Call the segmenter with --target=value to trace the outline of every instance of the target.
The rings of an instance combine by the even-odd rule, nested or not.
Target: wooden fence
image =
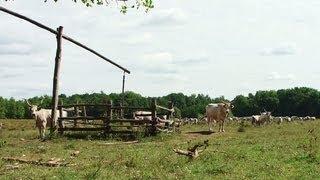
[[[151,134],[155,134],[160,127],[164,129],[174,129],[175,123],[168,124],[164,126],[160,125],[159,121],[163,122],[174,122],[167,120],[161,120],[158,116],[166,115],[168,119],[172,119],[174,111],[173,104],[170,102],[169,107],[165,107],[158,105],[155,99],[152,102],[150,107],[140,107],[118,106],[114,105],[112,101],[108,101],[107,103],[103,104],[84,104],[62,105],[58,106],[60,117],[59,115],[58,122],[58,131],[62,134],[66,131],[101,131],[106,134],[121,133],[131,133],[135,131],[144,131]],[[151,118],[144,118],[134,119],[134,117],[127,114],[128,118],[124,118],[124,112],[135,112],[138,111],[145,111],[151,113],[136,115],[137,116],[151,116]],[[104,109],[104,113],[97,116],[88,115],[87,108],[97,108]],[[73,115],[71,116],[63,117],[63,112],[66,109],[72,109]],[[166,112],[157,114],[157,109]]]

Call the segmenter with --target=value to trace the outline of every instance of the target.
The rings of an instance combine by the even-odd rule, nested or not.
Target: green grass
[[[180,133],[171,135],[163,134],[153,137],[141,138],[140,143],[128,145],[102,145],[103,143],[117,140],[115,139],[104,139],[98,136],[91,135],[87,138],[82,133],[82,136],[68,135],[61,137],[55,137],[51,140],[42,142],[37,139],[38,134],[34,126],[34,121],[28,120],[0,120],[4,125],[4,129],[0,130],[0,157],[22,157],[35,160],[41,159],[48,160],[53,157],[63,159],[70,164],[66,167],[46,167],[26,164],[22,164],[16,169],[7,169],[6,165],[13,164],[0,159],[0,179],[119,179],[222,179],[320,179],[320,157],[319,153],[320,121],[307,122],[301,123],[296,122],[290,123],[284,123],[280,125],[274,124],[261,127],[253,127],[248,124],[244,125],[245,132],[238,132],[239,124],[227,124],[225,133],[214,133],[210,135],[189,132],[205,131],[209,128],[205,125],[183,126]],[[184,149],[209,138],[209,146],[197,159],[191,160],[184,156],[179,156],[173,152],[173,148]],[[81,152],[76,158],[69,155],[76,150]],[[307,132],[311,129],[316,130],[311,134]]]

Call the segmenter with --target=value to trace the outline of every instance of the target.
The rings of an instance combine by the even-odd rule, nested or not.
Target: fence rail
[[[166,115],[168,116],[168,118],[172,117],[174,111],[172,102],[170,103],[168,108],[158,105],[154,98],[150,107],[143,107],[121,106],[114,106],[112,101],[109,101],[105,104],[83,104],[61,105],[58,106],[60,116],[58,119],[58,123],[59,127],[58,130],[61,134],[65,131],[102,131],[106,133],[123,133],[124,130],[114,129],[115,128],[125,128],[129,129],[135,127],[142,127],[146,128],[151,134],[155,134],[159,123],[163,123],[163,121],[159,121],[159,119],[157,116],[157,109],[162,110],[161,116]],[[138,117],[140,116],[143,117],[142,119],[125,119],[122,112],[126,110],[134,110],[141,111],[143,110],[151,113],[135,115]],[[93,108],[99,108],[103,107],[105,113],[101,116],[88,116],[86,111],[88,107]],[[75,116],[71,117],[62,117],[64,109],[73,107],[72,111],[74,111]],[[81,109],[83,114],[81,117],[79,109]],[[94,122],[92,121],[100,121],[100,123]],[[89,126],[99,126],[97,127],[87,127]],[[163,111],[167,111],[167,113],[163,113]],[[152,117],[150,118],[144,118],[145,117]],[[63,125],[66,124],[66,126]]]

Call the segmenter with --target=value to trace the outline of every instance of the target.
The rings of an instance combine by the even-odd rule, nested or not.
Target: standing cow
[[[266,123],[270,123],[271,121],[271,112],[263,112],[265,113],[261,113],[261,115],[256,115],[252,116],[252,124],[254,125],[258,125],[258,126],[262,125]]]
[[[51,113],[51,109],[39,109],[38,111],[38,107],[39,106],[30,104],[29,101],[26,100],[27,103],[29,107],[29,109],[31,113],[32,118],[34,118],[36,122],[36,127],[38,128],[40,137],[42,140],[45,136],[45,131],[47,127],[53,128],[56,124],[56,120],[53,120],[52,117]],[[67,112],[66,111],[62,111],[62,117],[66,117],[67,116]],[[59,117],[59,111],[57,111],[57,117]]]
[[[219,124],[219,132],[225,132],[224,128],[224,124],[225,120],[229,113],[232,106],[230,103],[226,103],[224,102],[222,103],[212,104],[208,104],[206,107],[206,112],[207,120],[210,133],[212,130],[212,123],[214,122],[218,122]]]

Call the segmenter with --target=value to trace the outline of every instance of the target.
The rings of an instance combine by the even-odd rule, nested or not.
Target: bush
[[[237,131],[240,132],[245,132],[245,124],[243,120],[242,122],[241,120],[240,125]]]

